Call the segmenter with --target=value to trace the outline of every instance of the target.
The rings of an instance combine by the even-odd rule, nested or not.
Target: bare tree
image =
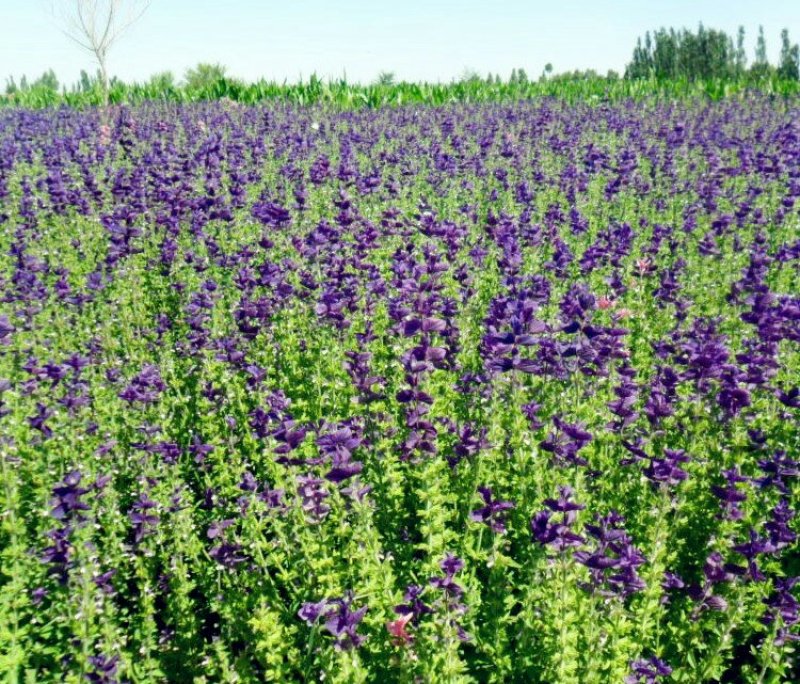
[[[104,101],[104,106],[108,104],[109,85],[108,66],[108,53],[123,33],[143,15],[150,3],[150,0],[51,0],[53,14],[63,23],[63,31],[73,41],[93,55],[98,64]]]

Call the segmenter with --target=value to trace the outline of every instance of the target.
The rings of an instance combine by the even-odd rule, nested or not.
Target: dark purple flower
[[[232,569],[248,560],[248,556],[244,553],[240,544],[229,542],[222,542],[209,550],[209,556],[226,568]]]
[[[785,392],[781,390],[776,391],[776,395],[782,404],[790,408],[800,408],[800,387],[792,387],[789,391]]]
[[[150,498],[143,492],[133,504],[128,517],[132,524],[134,531],[134,543],[138,544],[145,537],[153,534],[160,520],[160,516],[156,513],[157,503]]]
[[[298,492],[301,496],[303,509],[310,517],[313,522],[319,522],[327,515],[331,507],[324,503],[324,502],[331,494],[326,490],[324,480],[310,476],[305,476],[301,475],[297,477],[298,487]]]
[[[738,520],[742,518],[743,514],[739,506],[743,502],[747,499],[747,493],[737,488],[737,484],[748,481],[748,478],[742,476],[736,467],[732,469],[724,470],[722,474],[726,482],[726,485],[713,485],[711,488],[712,492],[719,500],[724,512],[724,516],[731,520]]]
[[[347,592],[342,599],[325,599],[317,603],[304,603],[297,615],[311,626],[321,620],[324,620],[324,627],[335,639],[334,646],[339,650],[347,650],[360,646],[366,639],[356,631],[368,608],[364,606],[356,610],[351,610],[354,598],[352,592]]]
[[[152,403],[156,401],[161,393],[167,388],[161,377],[158,367],[154,365],[145,365],[140,373],[133,378],[125,389],[119,393],[119,397],[132,404],[136,402],[144,404]]]
[[[780,492],[785,495],[789,493],[787,480],[790,478],[796,478],[800,476],[800,463],[789,456],[782,450],[777,450],[773,454],[762,459],[757,462],[758,467],[765,475],[754,480],[761,488],[775,487]]]
[[[0,315],[0,345],[10,345],[11,337],[16,330],[15,326],[11,324],[11,323],[7,315]]]
[[[31,601],[32,605],[36,606],[40,605],[50,592],[46,588],[42,587],[38,587],[31,591]]]
[[[454,580],[455,575],[462,569],[464,564],[462,560],[449,552],[441,562],[440,566],[444,575],[441,577],[432,577],[429,584],[434,588],[442,590],[448,600],[454,600],[459,598],[463,593],[463,588],[458,584]]]
[[[543,449],[553,454],[559,464],[572,464],[582,466],[588,465],[586,459],[578,455],[578,452],[592,440],[592,435],[579,423],[571,424],[564,421],[557,416],[553,416],[553,421],[556,431],[550,433],[547,438],[538,445]]]
[[[514,508],[514,503],[509,501],[498,501],[494,499],[491,489],[487,487],[479,487],[478,491],[484,502],[484,506],[471,512],[470,517],[473,521],[482,522],[489,525],[493,532],[500,534],[504,533],[506,529],[503,513],[508,510]]]
[[[319,618],[328,605],[328,601],[324,599],[317,603],[308,602],[304,603],[298,613],[299,617],[310,625],[314,624]]]
[[[37,409],[35,414],[27,418],[28,424],[33,428],[41,432],[42,436],[46,439],[52,437],[53,433],[52,429],[46,424],[47,420],[54,415],[53,411],[41,402],[37,402]]]
[[[51,515],[58,520],[69,520],[73,519],[82,520],[81,511],[89,510],[89,505],[80,499],[91,490],[79,486],[83,475],[77,470],[72,470],[65,476],[63,482],[52,489],[54,497],[51,501],[52,508]]]
[[[597,516],[595,524],[586,524],[585,531],[597,542],[594,549],[576,551],[574,558],[589,569],[591,579],[586,588],[592,591],[598,590],[601,594],[611,596],[616,595],[624,597],[644,589],[646,585],[638,575],[637,568],[645,563],[645,559],[639,550],[632,545],[632,540],[623,527],[624,519],[614,511],[605,516]]]
[[[625,684],[656,684],[661,678],[669,676],[672,672],[672,668],[664,661],[652,655],[649,659],[638,659],[631,662],[631,674],[626,677]]]
[[[658,484],[663,484],[669,487],[674,487],[687,478],[688,474],[681,468],[681,464],[688,463],[690,459],[683,450],[664,449],[664,457],[658,458],[651,458],[650,463],[643,471],[644,475],[652,482]]]
[[[530,524],[534,540],[541,544],[549,546],[559,553],[569,548],[577,547],[584,543],[585,539],[572,530],[577,518],[577,511],[585,509],[584,505],[578,504],[571,500],[573,490],[568,486],[560,486],[558,499],[545,499],[544,504],[550,510],[542,510],[535,514]],[[553,513],[561,513],[560,520]]]
[[[88,661],[93,669],[86,674],[86,679],[94,684],[117,684],[118,680],[116,676],[119,660],[119,656],[110,656],[100,655],[98,656],[89,656]]]
[[[70,527],[66,526],[51,531],[47,533],[47,537],[52,541],[51,545],[45,548],[42,552],[40,557],[42,562],[50,566],[50,572],[57,576],[61,584],[66,584],[68,575],[73,548],[70,540],[70,536],[72,531]]]
[[[789,526],[795,517],[795,511],[790,505],[787,499],[783,498],[771,511],[771,518],[765,523],[765,528],[769,534],[770,541],[775,550],[778,551],[797,541],[797,535]]]
[[[394,610],[397,614],[405,616],[410,615],[414,624],[417,624],[421,616],[434,612],[422,599],[421,597],[425,590],[422,586],[413,584],[408,586],[404,594],[404,599],[405,603],[395,606]]]
[[[747,562],[747,574],[751,580],[759,582],[766,580],[766,576],[761,571],[756,562],[757,556],[764,554],[771,554],[777,551],[777,547],[767,538],[761,537],[755,530],[751,529],[749,533],[749,540],[745,542],[733,545],[732,550],[746,558]]]
[[[800,604],[792,592],[794,588],[800,581],[800,577],[788,577],[775,580],[773,593],[763,601],[767,609],[760,621],[768,626],[776,622],[780,625],[775,638],[775,644],[780,647],[788,641],[800,641],[800,633],[791,630],[800,624]]]

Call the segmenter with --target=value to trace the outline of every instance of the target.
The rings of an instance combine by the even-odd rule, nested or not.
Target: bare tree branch
[[[62,30],[65,36],[74,42],[82,48],[90,52],[94,52],[92,46],[88,44],[83,42],[75,36],[66,30]]]
[[[115,10],[117,6],[117,2],[115,0],[111,0],[104,31],[102,36],[99,41],[99,44],[104,46],[108,44],[109,35],[115,19]]]

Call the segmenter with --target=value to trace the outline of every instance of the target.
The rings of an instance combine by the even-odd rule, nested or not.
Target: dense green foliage
[[[201,77],[194,85],[177,85],[169,74],[159,74],[146,84],[127,84],[112,79],[109,100],[112,104],[155,102],[187,103],[223,99],[250,105],[270,102],[304,106],[320,104],[342,109],[420,104],[436,106],[460,103],[498,103],[545,97],[555,97],[571,102],[588,102],[650,99],[654,97],[667,99],[701,97],[717,100],[757,90],[761,93],[788,96],[800,93],[798,82],[781,78],[777,73],[771,73],[758,80],[717,78],[702,80],[681,78],[665,81],[654,78],[633,80],[589,74],[557,76],[539,80],[506,82],[475,78],[448,84],[434,83],[387,83],[385,79],[369,85],[352,84],[342,80],[332,82],[312,77],[306,82],[287,84],[263,81],[251,84],[225,77],[210,82]],[[0,96],[0,104],[37,108],[64,105],[74,107],[100,106],[104,100],[100,86],[93,83],[84,89],[62,92],[41,83]]]

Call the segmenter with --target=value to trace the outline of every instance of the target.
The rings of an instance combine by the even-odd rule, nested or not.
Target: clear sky
[[[780,29],[788,27],[792,41],[800,41],[800,0],[394,0],[152,0],[147,13],[119,41],[109,55],[110,72],[125,80],[144,80],[155,72],[171,70],[179,77],[200,61],[224,64],[231,75],[251,81],[263,76],[269,79],[295,81],[315,73],[324,78],[346,76],[349,81],[372,82],[380,71],[393,71],[399,80],[449,81],[471,70],[508,76],[514,67],[523,67],[531,78],[538,76],[549,61],[557,72],[576,69],[623,70],[638,36],[661,26],[697,28],[698,23],[733,34],[741,23],[747,30],[748,56],[751,60],[758,24],[764,25],[770,61],[778,59]],[[66,38],[50,12],[50,0],[0,0],[0,77],[35,77],[52,67],[62,82],[77,82],[82,67],[94,74],[91,56]]]

